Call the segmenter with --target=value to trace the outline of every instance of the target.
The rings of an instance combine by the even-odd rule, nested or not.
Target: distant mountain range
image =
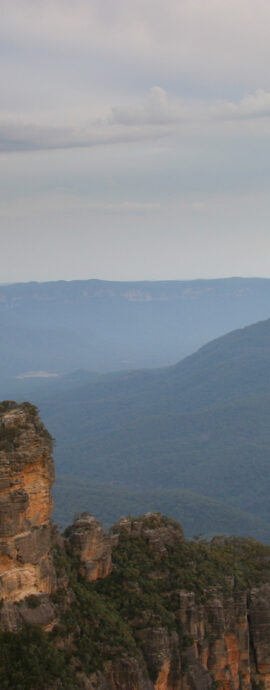
[[[158,367],[175,363],[212,339],[234,329],[270,317],[270,279],[231,278],[216,280],[141,282],[114,282],[94,280],[82,281],[16,284],[0,286],[0,321],[1,331],[0,354],[0,385],[4,393],[8,393],[14,383],[13,377],[41,371],[45,374],[67,374],[73,370],[84,369],[101,373],[115,370],[122,371],[144,367]]]
[[[165,510],[182,521],[188,532],[237,532],[243,534],[249,533],[270,541],[270,319],[234,332],[213,341],[176,365],[156,370],[144,370],[104,375],[89,380],[82,371],[70,378],[57,379],[41,392],[36,391],[32,401],[38,403],[47,426],[57,440],[55,452],[57,474],[61,475],[56,491],[56,507],[62,521],[70,518],[70,512],[76,511],[76,494],[79,505],[89,509],[94,502],[93,511],[107,523],[134,505],[137,513],[149,510]],[[196,518],[193,522],[186,515],[196,508]]]
[[[270,510],[269,506],[270,460],[270,321],[266,320],[233,332],[214,340],[173,366],[160,366],[178,360],[214,335],[270,314],[270,280],[234,278],[225,280],[148,283],[113,283],[101,281],[81,281],[40,284],[33,283],[0,287],[0,321],[2,325],[0,349],[0,386],[3,397],[36,402],[49,429],[56,439],[55,453],[58,479],[55,491],[56,502],[55,517],[63,524],[71,520],[75,511],[83,507],[93,512],[108,525],[127,512],[144,513],[148,510],[161,510],[182,521],[188,536],[198,532],[248,534],[270,542]],[[119,369],[113,373],[102,374],[106,369]]]

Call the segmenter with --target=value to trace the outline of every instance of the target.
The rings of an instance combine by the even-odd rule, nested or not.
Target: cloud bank
[[[26,121],[22,115],[16,122],[13,117],[0,118],[0,152],[13,152],[88,147],[104,145],[116,145],[124,142],[129,143],[146,140],[157,140],[164,137],[181,136],[193,136],[203,132],[208,136],[210,127],[225,134],[227,125],[231,125],[230,133],[237,137],[242,130],[244,120],[249,126],[249,130],[254,134],[270,135],[270,94],[261,89],[252,94],[248,94],[238,101],[202,101],[195,100],[170,102],[168,95],[164,89],[154,85],[142,103],[113,105],[106,116],[100,111],[99,117],[85,116],[85,124],[76,123],[72,126],[50,124],[44,127],[37,122]]]
[[[115,278],[170,277],[266,273],[269,249],[270,125],[270,44],[269,40],[270,0],[141,0],[1,0],[0,59],[0,189],[1,239],[0,268],[3,280],[16,279],[38,279],[42,255],[45,278],[101,276]],[[10,236],[13,245],[20,248],[17,260],[10,250]]]

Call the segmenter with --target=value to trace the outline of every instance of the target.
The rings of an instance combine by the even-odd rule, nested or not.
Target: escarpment
[[[46,628],[50,627],[55,617],[52,605],[46,597],[54,592],[58,587],[53,559],[53,548],[59,537],[50,520],[53,505],[51,493],[51,488],[54,481],[54,465],[52,457],[52,438],[42,423],[35,407],[27,403],[17,404],[11,401],[0,403],[0,598],[2,605],[0,612],[0,624],[8,629],[18,629],[23,622],[37,623]],[[80,521],[81,530],[76,522],[74,528],[75,552],[80,555],[82,563],[82,574],[87,574],[90,580],[110,573],[110,559],[111,549],[106,536],[98,522],[92,517]],[[39,597],[35,611],[32,597]],[[17,609],[13,604],[25,601]],[[74,541],[69,547],[72,551]],[[29,599],[31,606],[26,606]]]
[[[51,454],[52,448],[52,441],[42,424],[34,407],[26,403],[19,406],[11,403],[3,404],[0,408],[0,596],[2,600],[15,601],[22,599],[31,594],[50,593],[55,585],[55,576],[50,553],[51,547],[51,532],[50,517],[52,508],[51,487],[54,480],[54,467]]]
[[[0,687],[25,690],[203,690],[270,690],[270,548],[251,539],[221,538],[187,541],[179,523],[156,512],[137,518],[121,518],[107,536],[98,521],[87,513],[82,513],[62,537],[50,520],[52,507],[51,488],[54,478],[51,438],[40,420],[36,409],[27,403],[19,405],[8,402],[0,406]]]
[[[78,558],[78,568],[80,573],[89,581],[96,580],[108,576],[111,571],[111,539],[107,537],[99,521],[87,513],[83,513],[75,521],[69,531],[69,538],[67,547],[70,552]]]

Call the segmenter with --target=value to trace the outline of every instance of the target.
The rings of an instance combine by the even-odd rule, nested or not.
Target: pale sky
[[[0,282],[98,278],[118,280],[211,278],[225,276],[270,276],[270,0],[79,0],[0,0],[1,24],[0,92],[1,96],[0,131]]]

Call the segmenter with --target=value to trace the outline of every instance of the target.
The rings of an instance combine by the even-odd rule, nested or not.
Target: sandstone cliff
[[[24,623],[38,624],[47,629],[51,628],[56,620],[55,610],[47,595],[52,594],[58,586],[53,559],[53,548],[56,542],[61,543],[61,538],[53,527],[50,519],[52,510],[51,488],[54,480],[54,465],[52,457],[52,439],[42,423],[35,407],[27,403],[19,405],[11,401],[0,403],[0,598],[1,602],[0,617],[0,624],[4,629],[16,630]],[[80,557],[81,571],[91,580],[110,573],[110,547],[106,536],[98,522],[94,518],[86,517],[74,525],[70,547]],[[14,605],[21,601],[20,607]],[[39,597],[36,603],[34,597]]]
[[[89,581],[93,581],[108,576],[111,571],[111,539],[107,537],[99,521],[87,513],[82,513],[80,517],[76,519],[69,531],[69,538],[67,544],[67,548],[71,554],[75,555],[78,559],[78,571]]]
[[[149,514],[143,518],[131,520],[122,518],[112,531],[116,571],[119,566],[128,580],[122,581],[123,595],[122,613],[129,613],[129,621],[140,650],[141,658],[118,658],[106,663],[104,672],[89,678],[84,688],[104,690],[205,690],[217,688],[221,690],[249,690],[270,689],[270,547],[260,547],[252,540],[216,539],[210,546],[197,544],[187,563],[187,551],[181,526],[157,514]],[[188,572],[186,581],[201,582],[201,592],[199,587],[196,592],[179,589],[171,561],[173,555],[178,561],[177,568],[181,569],[181,557]],[[244,583],[244,570],[250,578],[251,572],[257,587],[245,588]],[[153,551],[152,569],[146,566],[145,554],[149,555]],[[235,574],[223,568],[235,562]],[[122,545],[120,558],[116,556],[119,541]],[[144,583],[146,569],[148,578],[155,586]],[[122,566],[122,560],[133,552],[132,557]],[[209,560],[205,569],[200,559]],[[166,614],[162,607],[165,600],[167,608]],[[144,587],[148,596],[142,598]],[[155,602],[157,591],[162,593]],[[264,584],[258,584],[264,579],[269,580]],[[130,599],[128,606],[123,602]],[[237,581],[236,572],[241,575]]]
[[[35,408],[27,404],[19,406],[8,403],[0,408],[0,596],[3,600],[16,601],[32,594],[51,592],[55,585],[55,576],[50,553],[51,545],[51,533],[50,518],[52,507],[52,501],[50,491],[54,478],[54,467],[51,455],[52,443],[49,435],[45,430],[37,415]]]
[[[50,521],[52,502],[50,490],[54,477],[51,437],[44,428],[34,407],[28,404],[1,403],[0,412],[0,687],[24,690],[208,690],[270,690],[270,548],[251,539],[217,538],[209,543],[203,540],[186,541],[180,525],[166,516],[151,514],[135,519],[122,518],[107,537],[98,521],[87,513],[82,513],[62,538]]]

